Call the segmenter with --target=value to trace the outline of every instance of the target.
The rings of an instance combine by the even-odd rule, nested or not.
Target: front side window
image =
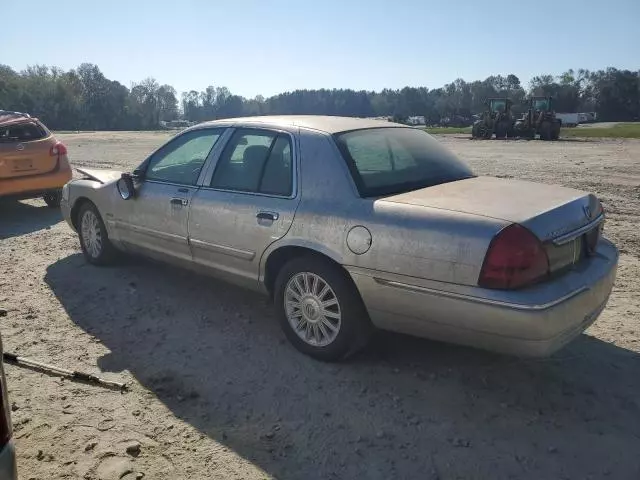
[[[453,154],[440,145],[438,141],[422,130],[410,128],[375,128],[352,131],[334,135],[338,147],[347,162],[361,196],[366,197],[394,194],[472,177],[474,176],[471,170]]]
[[[195,185],[201,170],[211,150],[225,129],[200,129],[188,132],[178,137],[167,144],[152,156],[146,169],[145,178],[151,180],[163,181],[186,185]]]
[[[219,160],[211,182],[211,187],[226,190],[267,194],[282,196],[291,196],[292,190],[293,167],[291,141],[289,136],[281,133],[263,130],[247,129],[239,129],[234,133]]]

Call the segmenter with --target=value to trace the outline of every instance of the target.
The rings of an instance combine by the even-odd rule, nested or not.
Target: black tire
[[[508,124],[503,122],[499,122],[496,126],[496,132],[495,130],[496,139],[502,139],[506,138],[508,130]]]
[[[49,208],[59,208],[61,203],[62,195],[62,189],[50,191],[43,195],[43,199]]]
[[[80,207],[76,222],[81,248],[85,258],[89,263],[102,266],[112,264],[117,256],[117,250],[109,240],[107,231],[103,221],[95,205],[90,202],[86,202]],[[83,230],[83,222],[91,222],[90,213],[94,216],[96,222],[93,226],[97,232],[96,237],[100,236],[100,244],[99,248],[95,248],[90,244],[90,240],[84,236],[88,236]]]
[[[554,140],[558,140],[560,135],[561,123],[560,123],[557,122],[552,125],[552,130],[551,139]]]
[[[284,333],[296,349],[305,354],[322,361],[338,361],[344,359],[366,346],[373,330],[368,314],[358,291],[346,274],[337,266],[327,261],[311,256],[302,256],[294,259],[285,264],[278,274],[275,284],[274,298],[275,308]],[[337,333],[332,341],[326,345],[313,345],[302,339],[290,323],[285,305],[285,295],[290,281],[293,286],[298,274],[309,273],[318,277],[330,287],[329,298],[334,294],[338,304],[337,308],[341,318],[337,328]],[[302,325],[302,308],[300,308],[300,316]],[[327,298],[326,294],[321,299]]]
[[[540,125],[539,134],[540,132],[540,138],[543,140],[548,141],[552,139],[552,126],[551,122],[547,121],[543,121]]]

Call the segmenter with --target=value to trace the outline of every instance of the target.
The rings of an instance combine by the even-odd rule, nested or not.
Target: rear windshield
[[[348,164],[361,196],[366,197],[399,193],[472,177],[474,176],[469,167],[441,145],[438,141],[422,130],[410,128],[377,128],[352,131],[334,135],[337,145]]]
[[[42,139],[48,136],[48,133],[45,128],[37,123],[31,122],[0,126],[0,143],[25,142]]]

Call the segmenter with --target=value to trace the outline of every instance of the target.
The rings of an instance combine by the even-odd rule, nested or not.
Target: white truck
[[[561,120],[562,124],[562,127],[573,127],[577,126],[580,122],[580,117],[578,113],[556,113],[556,118]]]

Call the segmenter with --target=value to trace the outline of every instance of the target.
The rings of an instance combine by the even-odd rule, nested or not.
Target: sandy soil
[[[609,218],[605,232],[622,251],[617,284],[606,311],[589,331],[549,360],[528,361],[381,332],[369,349],[346,364],[321,364],[297,353],[287,344],[265,299],[219,282],[139,259],[112,269],[87,266],[80,254],[77,238],[59,216],[38,200],[0,205],[0,304],[11,310],[0,326],[7,351],[131,383],[131,391],[123,394],[11,366],[6,366],[21,479],[256,479],[267,478],[294,479],[640,479],[640,239],[640,141],[479,142],[447,136],[441,141],[470,163],[478,173],[560,184],[595,191],[604,202]],[[131,168],[168,136],[160,133],[90,133],[62,135],[76,165]]]

